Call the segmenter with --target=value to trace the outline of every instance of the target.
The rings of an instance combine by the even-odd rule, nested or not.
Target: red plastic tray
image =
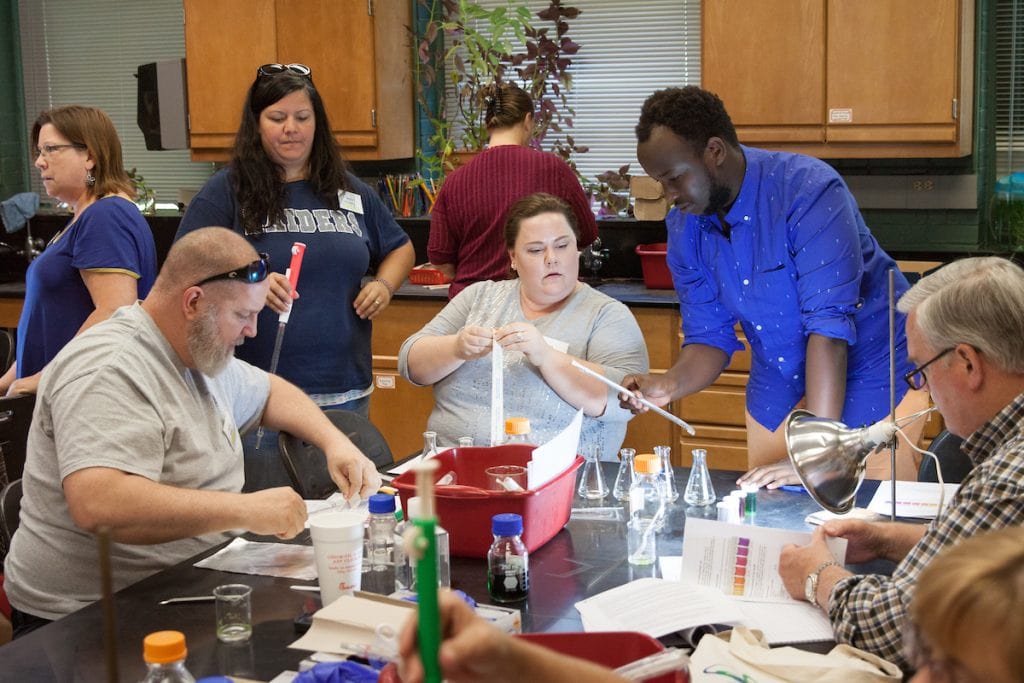
[[[667,251],[667,243],[655,243],[651,244],[640,244],[635,247],[635,251],[640,257],[645,286],[649,289],[673,289],[673,283],[666,259]]]
[[[665,649],[660,642],[645,634],[634,632],[570,632],[566,633],[550,633],[524,634],[516,636],[566,655],[582,658],[609,667],[614,668]],[[650,683],[687,683],[689,679],[688,673],[680,671],[663,675],[650,679]],[[382,671],[379,679],[380,683],[400,683],[401,679],[397,674],[396,667],[389,663]]]
[[[485,468],[496,465],[526,465],[532,456],[533,446],[523,445],[455,448],[441,453],[437,458],[441,465],[436,474],[436,479],[451,471],[455,472],[457,485],[437,487],[435,493],[438,521],[449,533],[451,556],[484,558],[492,542],[491,521],[494,514],[515,513],[522,515],[524,527],[523,540],[529,552],[539,548],[561,530],[569,519],[575,487],[575,473],[584,461],[579,455],[568,469],[536,490],[512,492],[486,490]],[[399,492],[403,508],[407,511],[407,499],[415,494],[415,472],[407,471],[390,482]]]
[[[451,281],[440,271],[432,268],[420,267],[416,267],[411,270],[408,277],[411,283],[421,285],[437,285],[449,283]]]

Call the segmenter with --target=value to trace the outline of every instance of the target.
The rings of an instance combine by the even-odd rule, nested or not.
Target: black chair
[[[279,453],[294,489],[305,499],[324,499],[337,489],[328,472],[324,456],[320,448],[282,431],[279,437]],[[354,412],[337,409],[323,411],[334,425],[341,431],[379,468],[389,465],[393,462],[392,452],[382,434],[369,420]]]
[[[966,476],[973,466],[972,462],[960,449],[963,439],[943,429],[932,441],[928,449],[936,455],[941,465],[944,483],[960,483]],[[918,481],[927,482],[938,482],[934,460],[928,456],[924,456],[919,468]]]
[[[19,521],[22,493],[22,479],[17,479],[7,484],[0,492],[0,559],[5,557],[10,547],[11,539],[18,526]]]
[[[16,347],[15,334],[8,328],[0,328],[0,362],[1,372],[5,372],[14,363],[16,352]]]
[[[26,454],[27,440],[36,398],[35,394],[22,394],[17,396],[0,397],[0,452],[3,456],[0,460],[0,485],[22,478]]]

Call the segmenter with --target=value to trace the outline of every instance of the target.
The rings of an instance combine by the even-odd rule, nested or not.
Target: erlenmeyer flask
[[[599,455],[599,446],[595,445],[585,449],[585,460],[580,478],[577,492],[580,497],[589,500],[597,500],[605,498],[609,492],[603,477]]]
[[[707,453],[705,449],[695,449],[692,451],[693,461],[684,496],[684,500],[689,506],[701,507],[713,504],[716,500],[716,496],[707,465],[706,458]]]
[[[661,470],[658,476],[658,480],[664,488],[666,502],[675,502],[679,497],[679,493],[675,481],[673,467],[671,461],[671,447],[667,446],[654,446],[654,452],[659,458],[661,466]]]
[[[629,448],[624,448],[620,450],[620,461],[612,492],[615,499],[624,501],[628,501],[630,496],[630,488],[635,480],[634,463],[635,449]]]
[[[437,441],[437,434],[433,431],[425,431],[423,434],[423,438],[424,446],[420,457],[424,460],[438,455]]]

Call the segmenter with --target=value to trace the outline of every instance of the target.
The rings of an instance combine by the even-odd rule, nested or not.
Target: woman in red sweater
[[[520,198],[540,191],[557,196],[569,203],[577,219],[581,234],[580,248],[588,245],[597,238],[597,225],[588,200],[573,170],[557,155],[529,147],[534,127],[533,103],[528,93],[512,83],[490,84],[482,93],[486,107],[485,119],[489,134],[489,146],[470,162],[449,174],[439,193],[432,212],[428,248],[429,261],[453,281],[448,292],[451,299],[468,285],[478,281],[506,279],[509,273],[509,258],[503,240],[503,224],[509,208]]]

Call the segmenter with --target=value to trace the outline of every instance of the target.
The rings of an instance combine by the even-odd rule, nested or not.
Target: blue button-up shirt
[[[822,161],[806,156],[742,147],[746,169],[740,192],[725,219],[731,229],[727,238],[716,216],[685,215],[674,209],[668,214],[668,262],[681,306],[684,344],[698,343],[716,347],[729,354],[742,349],[733,328],[738,321],[751,345],[752,365],[747,390],[747,409],[760,424],[774,431],[805,394],[805,364],[807,335],[815,334],[848,342],[846,392],[842,420],[849,426],[863,426],[884,418],[889,412],[888,271],[896,264],[880,247],[865,224],[854,199],[838,173]],[[903,314],[897,314],[897,376],[909,371]],[[909,286],[897,269],[894,283],[897,299]],[[906,387],[897,385],[897,402],[906,392]]]

